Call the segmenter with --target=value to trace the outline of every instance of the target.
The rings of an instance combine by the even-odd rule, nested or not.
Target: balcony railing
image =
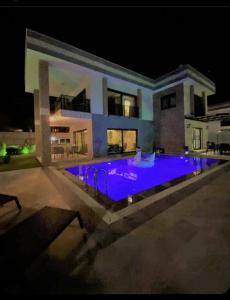
[[[135,106],[127,106],[120,104],[110,104],[108,107],[108,113],[109,115],[113,115],[129,117],[133,117],[138,118],[139,116],[139,107]]]
[[[65,110],[77,111],[86,112],[90,112],[90,99],[81,99],[83,100],[72,99],[69,97],[63,95],[56,99],[55,104],[55,111],[62,109]]]

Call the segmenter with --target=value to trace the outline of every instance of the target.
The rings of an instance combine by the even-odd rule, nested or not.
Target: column
[[[139,118],[142,119],[142,91],[141,89],[137,89],[137,105],[139,109]]]
[[[107,84],[107,78],[103,77],[102,79],[103,99],[103,113],[104,115],[108,115],[108,99]]]
[[[50,165],[51,161],[51,154],[50,133],[50,123],[49,118],[50,114],[49,95],[49,66],[47,61],[40,60],[39,63],[39,92],[40,114],[40,118],[41,140],[41,162],[43,166],[47,166]]]
[[[195,110],[194,105],[194,87],[192,84],[190,87],[190,114],[193,115],[194,115]]]
[[[39,94],[39,90],[35,89],[34,92],[34,112],[35,136],[36,154],[36,155],[40,160],[41,158],[41,144],[40,146],[41,140],[40,123],[40,113]]]
[[[205,108],[205,115],[207,115],[207,99],[206,94],[203,90],[202,95],[202,97],[204,102]]]

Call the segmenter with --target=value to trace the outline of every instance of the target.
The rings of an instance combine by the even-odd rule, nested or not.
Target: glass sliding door
[[[76,131],[72,134],[74,134],[74,142],[77,148],[77,152],[83,154],[87,154],[88,151],[86,142],[87,130],[88,129],[85,129],[83,130]]]
[[[122,130],[110,129],[108,129],[107,132],[107,147],[108,153],[113,154],[117,153],[121,153],[122,151]]]
[[[137,131],[135,130],[123,130],[123,152],[131,152],[136,150],[137,133]]]
[[[198,150],[202,148],[202,129],[200,128],[193,128],[193,148],[194,150]]]
[[[137,130],[131,129],[128,130],[124,129],[108,129],[107,132],[107,144],[108,154],[122,153],[125,152],[131,152],[136,150],[137,140]]]

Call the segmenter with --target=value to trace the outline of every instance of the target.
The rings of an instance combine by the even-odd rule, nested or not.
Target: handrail
[[[89,185],[88,184],[88,180],[89,172],[91,169],[95,171],[93,173],[94,179],[93,177],[94,181],[95,195],[99,194],[98,193],[98,173],[102,172],[100,171],[104,172],[105,176],[106,189],[105,192],[106,196],[108,193],[108,174],[105,169],[102,168],[98,169],[97,168],[93,166],[89,166],[86,170],[85,174],[84,175],[85,186],[85,190],[88,190]]]

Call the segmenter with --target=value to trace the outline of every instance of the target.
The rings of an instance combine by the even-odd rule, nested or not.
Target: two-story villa
[[[136,150],[137,145],[149,151],[155,146],[164,148],[167,153],[182,153],[186,145],[192,150],[205,149],[208,132],[207,123],[196,119],[200,116],[205,115],[207,111],[207,96],[215,93],[215,84],[205,76],[189,65],[181,66],[174,71],[154,80],[72,46],[31,30],[26,30],[25,70],[25,90],[34,94],[35,122],[35,137],[37,149],[37,154],[43,165],[50,165],[52,151],[59,146],[63,148],[67,145],[76,148],[78,152],[83,154],[90,158],[115,153],[129,153]],[[50,96],[57,98],[54,104],[54,113],[50,115]]]

